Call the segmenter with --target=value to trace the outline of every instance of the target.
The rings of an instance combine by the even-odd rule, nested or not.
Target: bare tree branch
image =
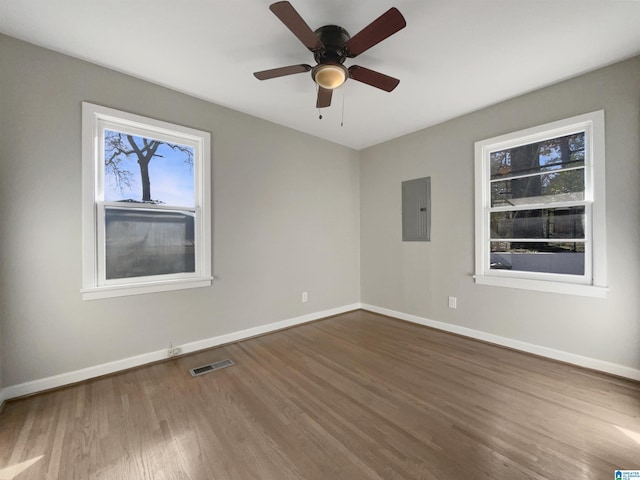
[[[166,145],[173,150],[181,152],[185,155],[184,162],[193,167],[193,148],[182,145],[164,142],[148,138],[142,137],[142,145],[137,144],[135,136],[107,130],[105,134],[105,173],[112,176],[121,192],[126,188],[130,188],[134,176],[132,172],[122,167],[121,163],[126,157],[133,155],[139,165],[142,184],[142,202],[152,202],[151,197],[149,171],[149,163],[155,157],[164,157],[156,152],[161,145]]]
[[[183,152],[186,156],[185,160],[183,161],[189,165],[193,166],[193,149],[182,145],[166,143],[167,146],[171,148],[175,151],[176,150]]]
[[[116,132],[107,131],[105,134],[105,173],[112,176],[119,190],[122,192],[126,186],[130,190],[133,177],[133,173],[128,170],[122,168],[120,164],[127,156],[134,152],[131,150],[126,150],[122,139],[122,135]]]

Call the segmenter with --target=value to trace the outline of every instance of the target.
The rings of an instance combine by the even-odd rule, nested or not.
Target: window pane
[[[499,180],[491,183],[491,207],[512,205],[513,206],[536,203],[546,203],[570,201],[583,201],[585,184],[584,177],[584,167],[579,169],[545,173],[538,175],[514,179]]]
[[[565,243],[533,242],[491,242],[490,265],[491,270],[512,270],[530,272],[539,272],[574,275],[584,275],[585,262],[584,242]]]
[[[144,203],[163,204],[175,206],[191,207],[195,205],[194,173],[193,169],[194,149],[188,146],[123,133],[104,129],[104,200],[114,202]]]
[[[575,167],[584,166],[585,152],[584,132],[575,134],[515,147],[490,154],[491,176],[492,180],[532,174]]]
[[[114,279],[191,272],[195,272],[195,261],[194,240],[195,236],[194,217],[193,212],[185,212],[145,210],[132,210],[113,208],[105,208],[106,262],[106,279]]]
[[[490,214],[491,239],[585,239],[585,206],[564,208],[494,212]]]

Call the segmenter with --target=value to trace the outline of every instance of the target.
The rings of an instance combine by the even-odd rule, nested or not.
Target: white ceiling
[[[392,6],[397,7],[406,18],[407,27],[354,59],[347,59],[346,66],[357,64],[400,79],[400,85],[390,94],[352,80],[334,92],[332,107],[323,110],[321,121],[315,108],[316,87],[308,73],[262,81],[253,78],[252,72],[293,64],[314,63],[312,55],[268,8],[271,0],[0,0],[0,32],[125,73],[267,120],[358,149],[406,134],[564,79],[640,54],[640,1],[601,0],[289,0],[313,30],[327,24],[339,24],[353,35]],[[344,101],[344,126],[340,125]]]

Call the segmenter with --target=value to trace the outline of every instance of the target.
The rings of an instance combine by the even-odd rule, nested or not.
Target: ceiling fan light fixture
[[[348,79],[348,72],[346,68],[339,64],[322,64],[315,67],[312,72],[312,77],[317,84],[323,88],[331,90],[339,87]]]

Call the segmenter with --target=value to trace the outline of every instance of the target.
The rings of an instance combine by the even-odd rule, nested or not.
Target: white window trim
[[[608,292],[606,258],[605,145],[604,110],[593,112],[480,141],[475,143],[475,248],[476,260],[474,280],[479,284],[548,292],[605,298]],[[489,207],[491,203],[489,186],[490,170],[489,155],[493,152],[571,134],[580,131],[587,131],[585,170],[585,207],[591,210],[590,222],[586,227],[587,242],[585,256],[585,277],[581,276],[499,270],[491,270],[488,265],[489,255]]]
[[[82,183],[82,253],[83,257],[82,298],[88,300],[210,286],[212,282],[211,265],[211,234],[210,207],[211,203],[210,182],[210,133],[108,108],[83,101],[82,108]],[[98,205],[104,206],[103,191],[99,191],[103,180],[97,176],[104,174],[99,153],[101,138],[100,132],[107,126],[112,127],[114,125],[125,126],[129,132],[137,132],[143,135],[153,132],[155,138],[174,140],[178,137],[182,143],[195,147],[194,164],[196,182],[195,189],[196,203],[195,207],[196,215],[196,273],[167,275],[160,279],[153,277],[141,277],[119,281],[105,280],[100,265],[104,256],[104,244],[99,238],[103,229],[100,225],[101,209]],[[154,208],[152,205],[143,208]]]

